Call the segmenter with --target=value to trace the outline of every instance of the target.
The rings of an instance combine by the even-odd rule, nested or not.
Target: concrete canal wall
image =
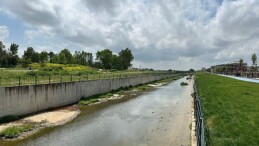
[[[87,97],[98,94],[109,92],[109,91],[118,89],[121,87],[127,87],[131,85],[133,86],[158,80],[172,76],[168,74],[164,74],[162,75],[142,76],[122,78],[92,80],[77,82],[55,83],[50,84],[32,85],[23,86],[5,87],[0,87],[0,117],[11,115],[22,115],[29,114],[52,108],[63,106],[70,104],[75,103],[79,101],[81,97]]]

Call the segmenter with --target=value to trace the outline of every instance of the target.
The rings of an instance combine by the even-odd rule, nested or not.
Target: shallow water
[[[186,120],[186,118],[182,118],[183,116],[190,120],[186,113],[184,104],[191,109],[190,105],[191,101],[187,95],[191,94],[189,89],[187,89],[192,87],[181,87],[180,83],[187,80],[184,78],[173,82],[165,86],[160,87],[156,90],[143,94],[136,98],[131,99],[124,102],[114,104],[111,106],[106,106],[102,107],[94,106],[94,108],[83,110],[79,117],[72,122],[62,126],[47,130],[29,138],[18,145],[27,146],[73,146],[79,146],[83,145],[90,146],[126,146],[149,145],[171,145],[174,138],[179,140],[182,137],[181,143],[190,143],[189,138],[190,136],[188,126],[191,122]],[[175,123],[175,127],[171,127],[172,123]],[[183,126],[183,130],[178,128]],[[168,135],[168,140],[164,138]],[[184,131],[182,133],[176,130]],[[151,141],[156,138],[156,141]],[[179,134],[185,135],[183,137]],[[173,133],[173,136],[169,135]],[[188,110],[187,109],[189,115],[189,109]]]

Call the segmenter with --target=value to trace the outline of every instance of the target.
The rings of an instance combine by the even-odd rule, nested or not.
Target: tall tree
[[[239,66],[242,67],[243,65],[243,59],[241,57],[239,61]]]
[[[54,51],[53,53],[52,51],[48,53],[49,61],[52,62],[52,58],[55,56]]]
[[[10,47],[11,54],[13,55],[17,55],[18,51],[18,49],[19,45],[12,43]]]
[[[19,45],[12,43],[10,46],[9,65],[12,66],[16,66],[18,63],[19,58],[17,54],[18,53],[18,49]]]
[[[73,57],[71,53],[68,49],[64,48],[66,49],[61,50],[61,51],[58,56],[59,60],[59,63],[64,64],[72,64],[73,62]]]
[[[256,53],[253,53],[251,57],[252,62],[255,68],[256,71],[257,69],[257,57]]]
[[[75,51],[74,58],[74,63],[82,65],[92,65],[93,59],[92,55],[91,53],[83,52],[85,51],[79,52],[81,51]]]
[[[46,51],[42,51],[39,55],[39,59],[40,63],[43,63],[48,61],[48,53]]]
[[[132,65],[131,62],[132,62],[134,58],[130,49],[126,48],[126,49],[120,51],[119,54],[119,58],[121,62],[122,68],[122,69],[126,70],[127,69]]]
[[[239,63],[240,70],[243,71],[243,60],[244,59],[240,58]]]
[[[5,46],[1,40],[0,43],[0,67],[6,67],[8,65],[7,54],[6,49],[5,51]]]
[[[32,62],[31,59],[33,55],[35,52],[33,48],[32,47],[28,47],[26,51],[25,49],[23,56],[22,56],[25,61],[29,63]]]
[[[97,50],[96,56],[96,60],[99,60],[102,65],[103,68],[107,69],[111,69],[112,65],[112,51],[108,49],[104,49],[106,50],[98,51]]]

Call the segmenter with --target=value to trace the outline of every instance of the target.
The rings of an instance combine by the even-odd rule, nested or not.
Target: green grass
[[[164,73],[166,72],[158,71],[147,71],[127,70],[123,71],[113,70],[104,70],[100,71],[97,69],[92,67],[73,64],[66,64],[68,65],[61,64],[45,63],[41,64],[37,63],[34,63],[29,65],[30,66],[32,70],[30,70],[27,68],[0,68],[0,86],[7,86],[28,85],[37,84],[58,83],[63,82],[80,81],[93,80],[100,79],[104,79],[117,77],[125,77],[141,75],[149,75],[152,73]]]
[[[201,96],[202,108],[204,114],[207,131],[206,136],[208,145],[223,146],[230,146],[234,145],[241,146],[248,145],[250,146],[255,145],[259,145],[259,84],[246,82],[233,79],[209,74],[201,73],[197,75],[197,82],[199,95]]]
[[[17,138],[21,133],[31,131],[34,127],[36,125],[32,124],[24,124],[26,125],[17,126],[13,126],[6,129],[0,133],[0,137],[9,138]]]

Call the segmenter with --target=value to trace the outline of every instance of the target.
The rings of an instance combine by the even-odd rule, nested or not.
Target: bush
[[[181,82],[180,85],[183,86],[187,86],[189,84],[185,82]]]

